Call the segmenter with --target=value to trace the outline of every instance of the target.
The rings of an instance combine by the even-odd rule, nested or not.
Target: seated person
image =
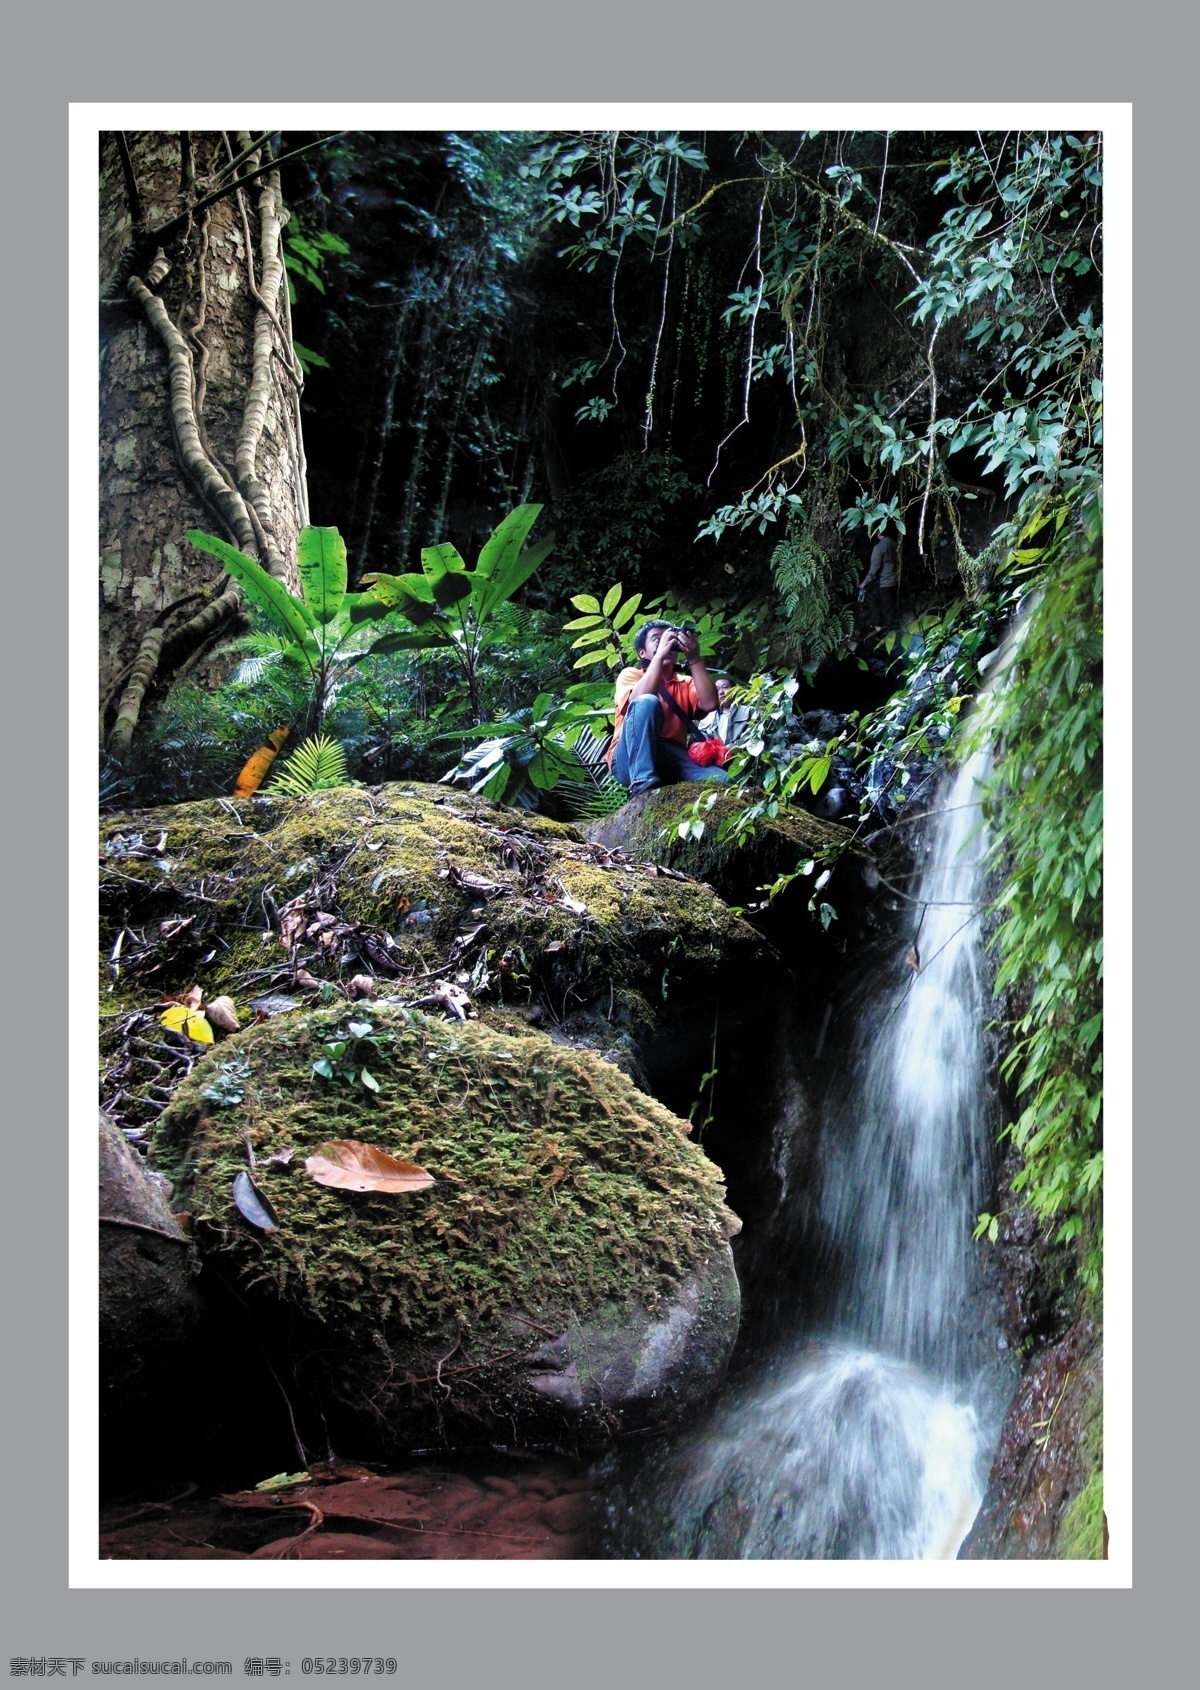
[[[698,765],[688,756],[689,726],[696,718],[717,708],[717,692],[701,657],[695,634],[661,621],[650,621],[637,630],[634,641],[639,667],[623,669],[617,677],[614,739],[607,758],[615,779],[629,788],[631,797],[666,784],[697,780],[719,782],[728,779],[723,769]],[[675,673],[679,654],[690,663],[690,676]]]
[[[730,703],[733,685],[728,676],[720,675],[714,678],[718,701],[716,709],[701,719],[698,726],[706,734],[720,739],[726,747],[732,748],[746,735],[751,724],[752,713],[748,705]]]

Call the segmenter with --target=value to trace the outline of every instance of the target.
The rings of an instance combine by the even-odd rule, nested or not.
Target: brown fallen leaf
[[[237,1032],[240,1028],[240,1023],[233,1000],[227,994],[211,1000],[204,1011],[213,1026],[226,1033]]]
[[[424,1169],[396,1159],[373,1146],[356,1140],[344,1139],[324,1143],[305,1162],[305,1169],[317,1183],[334,1188],[358,1192],[400,1193],[422,1189],[434,1183],[433,1177]]]
[[[193,1009],[200,1009],[203,1001],[203,990],[198,986],[193,986],[178,1000]]]
[[[295,982],[297,986],[307,990],[319,990],[321,984],[305,967],[297,967],[295,974]]]
[[[353,999],[374,997],[378,982],[371,976],[359,973],[353,976],[347,983],[347,993]]]

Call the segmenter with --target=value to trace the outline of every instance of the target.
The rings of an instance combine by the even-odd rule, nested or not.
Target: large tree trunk
[[[299,401],[301,374],[293,351],[281,238],[285,218],[276,170],[268,170],[157,237],[154,232],[233,179],[231,160],[249,148],[249,134],[132,132],[101,137],[100,241],[103,326],[100,375],[100,729],[115,757],[124,759],[148,697],[233,630],[241,604],[239,592],[214,559],[193,549],[183,535],[190,526],[218,532],[295,589],[295,539],[308,518]],[[270,161],[261,149],[239,160],[239,180]]]

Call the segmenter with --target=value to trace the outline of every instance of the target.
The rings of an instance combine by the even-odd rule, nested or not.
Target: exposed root
[[[187,341],[169,317],[164,303],[136,274],[129,279],[127,292],[140,306],[167,350],[172,430],[181,464],[208,506],[213,510],[239,547],[248,552],[254,550],[254,531],[242,496],[228,486],[205,451],[199,433],[194,406],[193,368]],[[161,280],[165,272],[156,263],[148,273],[148,281]]]

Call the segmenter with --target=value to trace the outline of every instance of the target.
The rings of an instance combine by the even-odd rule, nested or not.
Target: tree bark
[[[274,171],[184,223],[159,253],[148,252],[139,235],[174,218],[211,190],[231,151],[221,133],[126,132],[102,137],[100,169],[100,249],[103,307],[100,374],[100,718],[115,757],[124,759],[151,697],[205,646],[232,633],[242,601],[217,560],[195,551],[184,538],[189,526],[219,532],[296,590],[295,549],[307,506],[299,425],[299,373],[292,347],[281,242],[286,216]]]

